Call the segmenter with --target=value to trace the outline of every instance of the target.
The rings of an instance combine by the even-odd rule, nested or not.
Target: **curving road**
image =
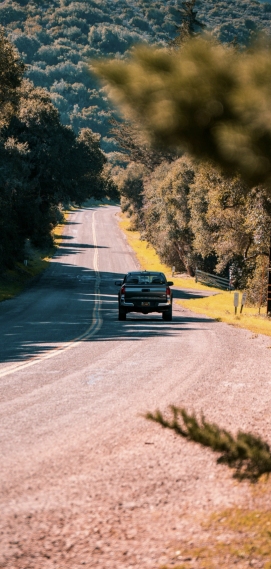
[[[252,430],[268,438],[270,422],[270,339],[212,321],[175,306],[173,323],[163,322],[160,315],[128,315],[127,322],[118,322],[115,280],[127,271],[138,268],[137,262],[118,226],[118,207],[83,208],[70,214],[59,251],[42,277],[17,298],[0,305],[0,366],[1,526],[0,567],[26,569],[94,567],[117,569],[132,567],[143,569],[174,561],[177,544],[202,539],[201,521],[215,509],[248,501],[248,488],[233,483],[230,472],[221,466],[216,466],[213,454],[190,444],[148,422],[141,416],[147,409],[164,408],[173,401],[198,411],[203,410],[208,418],[234,430],[240,428]],[[175,296],[187,297],[187,292],[175,290]]]

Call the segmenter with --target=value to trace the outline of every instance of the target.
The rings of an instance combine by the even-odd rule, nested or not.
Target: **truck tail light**
[[[170,297],[171,292],[169,287],[167,287],[166,290],[166,296],[169,297]]]
[[[125,288],[124,284],[121,288],[120,295],[123,296],[125,295]]]

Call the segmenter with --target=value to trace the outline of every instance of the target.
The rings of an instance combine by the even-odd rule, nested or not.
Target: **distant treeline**
[[[77,133],[81,127],[88,127],[102,135],[101,146],[107,152],[115,151],[117,147],[111,134],[108,119],[112,117],[112,107],[109,103],[105,91],[90,74],[86,66],[91,59],[107,56],[125,58],[134,44],[143,43],[167,46],[176,35],[176,26],[181,26],[183,0],[138,0],[100,1],[46,0],[29,1],[25,0],[7,0],[0,5],[0,22],[7,30],[10,40],[15,44],[27,66],[26,75],[36,86],[48,88],[53,101],[60,113],[62,123],[71,126]],[[235,42],[244,45],[257,30],[270,31],[271,6],[251,0],[225,1],[202,0],[195,3],[199,19],[221,42]]]
[[[81,129],[77,136],[71,128],[61,123],[59,113],[53,104],[47,91],[39,87],[34,87],[33,83],[24,78],[25,67],[13,46],[7,39],[3,29],[0,32],[0,209],[0,266],[2,271],[6,267],[12,267],[15,261],[22,261],[25,256],[25,245],[30,241],[32,245],[41,247],[50,245],[52,241],[51,230],[61,219],[61,204],[72,202],[79,204],[88,197],[102,198],[106,195],[114,193],[114,185],[107,176],[104,169],[106,158],[99,145],[99,137],[87,128]]]

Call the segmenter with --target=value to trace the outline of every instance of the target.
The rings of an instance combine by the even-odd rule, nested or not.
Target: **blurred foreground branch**
[[[172,429],[179,435],[191,441],[197,442],[203,446],[210,447],[213,451],[221,454],[217,461],[220,464],[226,464],[231,468],[235,468],[234,478],[241,480],[247,479],[255,483],[261,475],[265,474],[269,475],[271,471],[271,455],[269,445],[260,438],[251,434],[239,431],[235,437],[225,430],[219,428],[216,424],[208,423],[202,414],[201,420],[199,422],[194,414],[189,415],[185,409],[172,406],[170,408],[172,415],[170,419],[165,418],[159,409],[154,413],[148,412],[145,416],[147,419],[159,423],[162,427]]]
[[[114,60],[93,62],[93,67],[97,74],[109,85],[111,94],[123,111],[139,123],[155,144],[166,147],[180,147],[199,159],[210,160],[229,172],[239,172],[244,180],[252,187],[263,183],[271,188],[271,46],[267,38],[253,48],[239,52],[235,49],[215,42],[207,37],[197,37],[186,41],[181,50],[169,52],[163,49],[138,47],[129,61]]]

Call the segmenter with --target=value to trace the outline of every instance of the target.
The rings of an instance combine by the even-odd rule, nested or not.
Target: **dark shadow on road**
[[[89,248],[89,249],[93,249],[94,247],[98,249],[106,249],[109,247],[105,246],[95,246],[91,244],[83,244],[77,243],[71,244],[61,243],[59,249],[68,247],[84,249]],[[65,252],[66,254],[66,251]]]
[[[173,291],[173,295],[174,299],[180,299],[184,300],[197,299],[204,298],[208,296],[212,296],[218,294],[219,294],[219,292],[209,291],[202,291],[194,289],[186,289],[188,290],[182,289],[178,289],[174,288]]]
[[[74,236],[65,235],[63,236],[64,235],[60,235],[55,237],[56,241],[69,240],[73,240],[74,238]]]

